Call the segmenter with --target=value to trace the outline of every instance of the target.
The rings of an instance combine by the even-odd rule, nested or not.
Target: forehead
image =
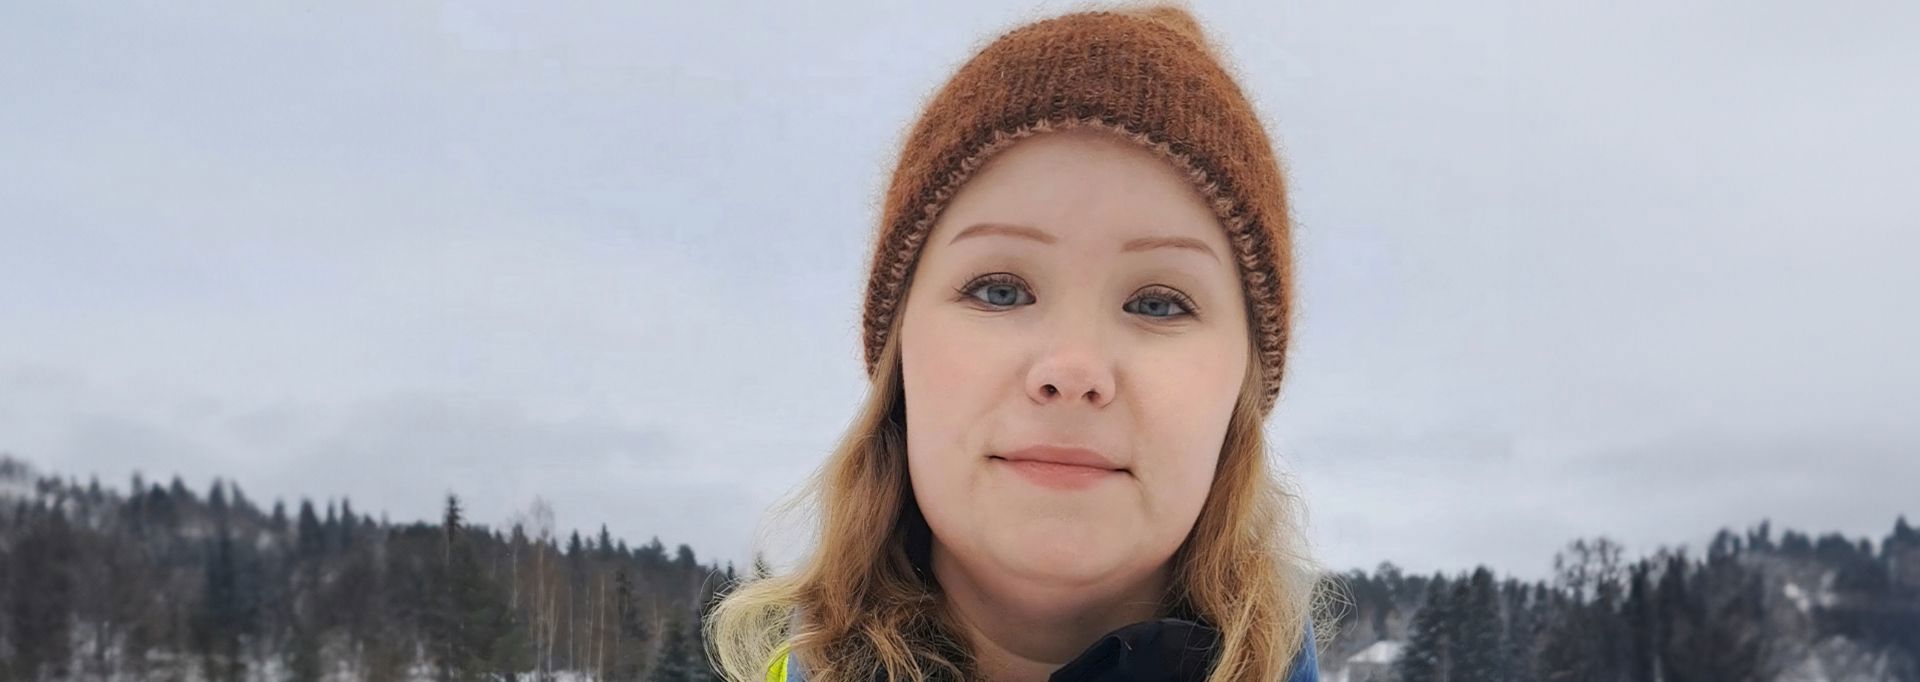
[[[1148,235],[1197,238],[1219,247],[1217,252],[1225,254],[1226,234],[1194,185],[1170,162],[1136,143],[1102,130],[1081,128],[1039,134],[1022,140],[994,155],[960,187],[929,235],[930,248],[940,246],[955,232],[982,221],[1029,225],[1059,236],[1062,241],[1094,242],[1121,241]]]

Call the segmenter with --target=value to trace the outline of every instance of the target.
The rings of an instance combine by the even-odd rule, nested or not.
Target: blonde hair
[[[973,680],[979,677],[964,635],[913,554],[914,543],[926,543],[930,533],[914,499],[908,475],[905,412],[896,316],[861,411],[824,465],[785,507],[788,512],[807,504],[818,510],[817,543],[793,573],[759,577],[736,588],[714,605],[705,632],[714,666],[732,682],[759,682],[782,647],[790,645],[794,660],[813,682],[896,681]],[[1188,537],[1171,558],[1172,577],[1162,610],[1193,614],[1221,632],[1211,682],[1280,679],[1300,654],[1308,618],[1325,618],[1328,594],[1319,588],[1321,572],[1306,552],[1297,497],[1281,476],[1270,470],[1262,428],[1260,366],[1252,359],[1222,445],[1212,489]],[[1331,632],[1320,625],[1320,640]]]

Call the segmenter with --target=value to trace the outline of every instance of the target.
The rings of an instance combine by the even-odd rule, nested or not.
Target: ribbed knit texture
[[[1293,274],[1285,181],[1267,135],[1249,101],[1217,57],[1198,23],[1181,8],[1155,7],[1150,9],[1075,13],[1024,25],[1004,34],[971,58],[932,98],[907,137],[887,192],[875,241],[863,318],[866,366],[871,377],[921,249],[936,220],[957,190],[988,158],[1022,138],[1064,128],[1094,126],[1127,138],[1174,164],[1210,204],[1227,234],[1249,303],[1249,320],[1260,363],[1263,388],[1262,415],[1272,410],[1281,382],[1290,325]]]

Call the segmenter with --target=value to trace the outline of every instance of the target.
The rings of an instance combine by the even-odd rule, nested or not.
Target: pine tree
[[[649,682],[709,682],[714,676],[708,663],[700,634],[700,624],[697,619],[675,616],[667,626],[667,632],[657,660],[649,678]]]
[[[0,658],[0,676],[15,679],[63,679],[67,676],[71,649],[70,626],[76,587],[73,582],[72,562],[76,559],[74,532],[62,511],[36,507],[28,516],[25,534],[11,552],[0,554],[10,592],[7,634],[13,638],[12,654]]]
[[[632,680],[638,678],[644,659],[644,647],[648,634],[641,610],[636,601],[637,596],[632,575],[626,566],[620,566],[615,573],[615,645],[612,675],[614,679]]]
[[[1783,532],[1780,547],[1782,552],[1791,556],[1803,556],[1813,553],[1812,543],[1806,535],[1790,529]]]
[[[1733,554],[1710,557],[1697,576],[1693,592],[1695,602],[1690,610],[1696,666],[1685,679],[1744,681],[1768,680],[1773,679],[1771,642],[1764,605],[1764,584],[1759,574],[1748,569]]]
[[[341,510],[336,543],[343,551],[352,547],[356,530],[358,523],[349,500],[343,497],[341,501]]]
[[[1893,564],[1903,561],[1907,550],[1911,548],[1920,548],[1920,532],[1909,525],[1904,515],[1899,515],[1896,520],[1893,530],[1881,543],[1880,557],[1884,563]],[[1890,565],[1888,569],[1892,570],[1896,566]]]
[[[665,548],[658,536],[653,536],[649,543],[638,549],[639,559],[645,567],[651,570],[664,566],[668,561]]]
[[[1748,546],[1751,550],[1759,552],[1770,552],[1775,549],[1771,535],[1771,526],[1769,520],[1763,520],[1756,527],[1749,531]]]
[[[441,530],[440,596],[433,615],[433,652],[441,680],[480,680],[495,674],[513,675],[530,669],[532,657],[525,635],[507,605],[504,591],[488,577],[468,539],[470,534],[464,524],[458,498],[449,494]]]
[[[228,507],[227,495],[220,479],[215,478],[211,485],[208,497],[208,506],[216,518],[224,517]]]
[[[1626,680],[1627,664],[1631,656],[1632,646],[1631,635],[1626,622],[1621,616],[1624,597],[1623,575],[1597,584],[1595,599],[1582,610],[1588,624],[1586,630],[1594,634],[1594,664],[1590,670],[1598,680]]]
[[[1538,678],[1535,662],[1535,645],[1538,635],[1538,623],[1535,613],[1535,605],[1545,599],[1537,596],[1529,601],[1530,588],[1526,584],[1512,583],[1505,591],[1505,601],[1504,608],[1506,615],[1502,646],[1503,655],[1510,679],[1521,681],[1530,681]],[[1544,585],[1536,585],[1531,593],[1538,595],[1544,592]]]
[[[326,546],[323,529],[310,500],[302,499],[297,521],[298,546],[301,557],[308,560],[316,560],[324,555]]]
[[[1652,585],[1648,578],[1653,566],[1648,560],[1634,563],[1630,570],[1629,587],[1622,615],[1626,625],[1628,641],[1628,657],[1625,665],[1626,679],[1635,682],[1656,682],[1655,663],[1660,635],[1657,607]]]
[[[1404,682],[1447,682],[1452,679],[1446,676],[1453,664],[1452,657],[1456,639],[1453,627],[1455,622],[1451,588],[1444,576],[1436,574],[1427,586],[1426,598],[1409,627],[1409,639],[1394,667],[1396,678]]]
[[[1654,635],[1655,658],[1653,675],[1656,680],[1688,679],[1684,672],[1697,667],[1691,659],[1698,653],[1689,648],[1699,615],[1695,611],[1687,580],[1688,563],[1683,552],[1667,556],[1661,575],[1654,589],[1654,609],[1656,613]],[[1782,546],[1789,545],[1794,533],[1789,530]],[[1683,671],[1678,676],[1674,671]]]
[[[1492,572],[1482,565],[1476,569],[1468,580],[1456,584],[1451,598],[1456,609],[1455,642],[1452,664],[1446,677],[1452,680],[1485,680],[1491,682],[1503,682],[1509,679],[1509,670],[1501,650],[1502,628],[1499,597]]]
[[[238,680],[244,678],[245,666],[241,643],[242,637],[251,630],[253,613],[242,590],[239,565],[234,544],[225,524],[221,523],[218,528],[211,555],[206,565],[204,588],[200,609],[195,621],[194,631],[197,648],[205,664],[207,677],[214,680]]]
[[[257,514],[257,510],[238,483],[228,479],[225,483],[229,497],[229,504],[231,509],[249,515]]]

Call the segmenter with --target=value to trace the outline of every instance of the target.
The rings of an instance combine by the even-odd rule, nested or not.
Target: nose
[[[1055,344],[1030,367],[1026,381],[1028,395],[1036,404],[1045,405],[1054,403],[1084,401],[1093,407],[1102,407],[1114,400],[1115,380],[1108,355],[1102,351],[1100,344],[1089,335],[1079,335],[1074,340]]]

